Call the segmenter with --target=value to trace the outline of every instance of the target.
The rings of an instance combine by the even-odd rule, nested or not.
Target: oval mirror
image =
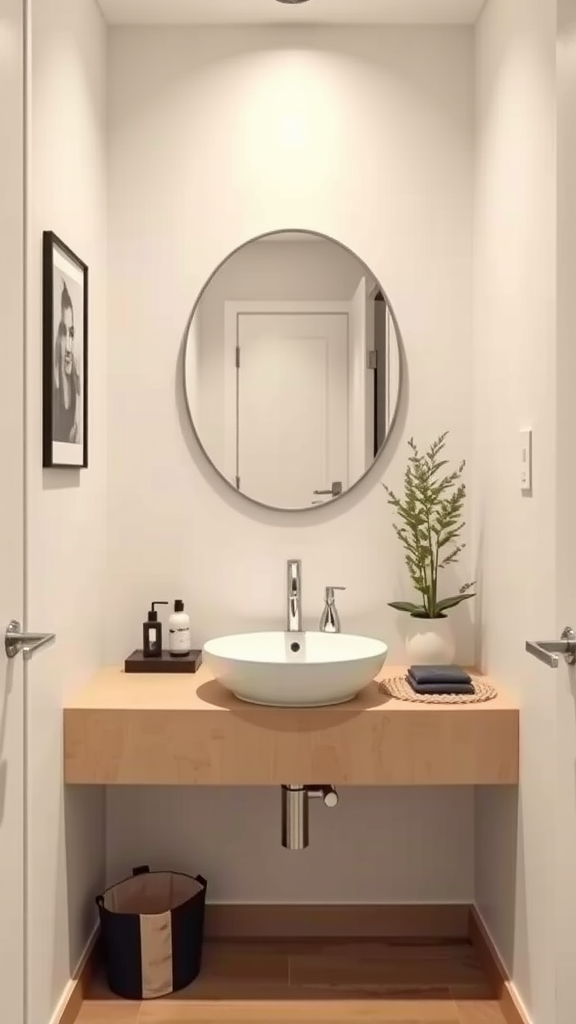
[[[322,235],[305,231],[282,231],[252,240],[231,254],[214,273],[199,296],[190,319],[186,343],[185,378],[187,401],[193,428],[204,453],[222,477],[239,492],[261,505],[282,510],[304,509],[338,499],[365,475],[388,441],[397,411],[401,384],[401,340],[395,315],[379,282],[363,262],[342,245]]]

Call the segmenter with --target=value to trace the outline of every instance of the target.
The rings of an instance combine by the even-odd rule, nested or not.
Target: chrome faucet
[[[287,565],[287,632],[302,632],[301,592],[301,560],[288,560]]]
[[[344,591],[346,587],[326,587],[325,592],[325,604],[320,621],[319,628],[320,631],[330,633],[340,633],[341,629],[340,617],[335,602],[335,590]]]

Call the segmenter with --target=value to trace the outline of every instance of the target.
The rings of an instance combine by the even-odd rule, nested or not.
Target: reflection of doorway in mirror
[[[372,430],[373,444],[372,456],[376,457],[386,440],[392,425],[400,384],[400,366],[399,347],[396,342],[395,329],[389,306],[380,289],[378,287],[372,299],[372,306],[374,321],[374,350],[375,354],[374,367],[373,402],[374,417]]]
[[[336,242],[310,232],[285,231],[255,239],[232,253],[211,277],[197,301],[189,327],[186,349],[186,394],[193,428],[210,462],[233,488],[263,504],[290,510],[328,502],[350,489],[370,468],[394,420],[400,387],[400,348],[394,316],[375,276],[362,261]],[[346,322],[346,339],[334,325]]]
[[[329,498],[333,485],[345,491],[349,484],[348,453],[348,333],[349,317],[347,311],[317,312],[302,308],[313,304],[292,303],[293,311],[266,311],[255,307],[235,313],[238,352],[236,448],[238,486],[240,490],[266,505],[282,507],[306,507]]]

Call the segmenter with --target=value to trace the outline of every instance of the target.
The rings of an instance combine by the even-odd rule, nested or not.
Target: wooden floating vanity
[[[349,704],[319,709],[278,709],[246,705],[232,696],[203,667],[194,675],[127,675],[119,669],[106,669],[71,697],[64,709],[65,781],[70,784],[130,785],[277,785],[302,782],[341,785],[502,785],[518,783],[519,739],[519,707],[499,686],[496,700],[476,705],[437,705],[403,702],[384,695],[375,681]],[[386,669],[381,678],[398,674],[402,669]]]

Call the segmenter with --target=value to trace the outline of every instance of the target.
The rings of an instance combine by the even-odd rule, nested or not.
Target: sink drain
[[[338,793],[332,785],[323,785],[319,786],[309,785],[292,784],[282,786],[282,846],[289,850],[302,850],[307,848],[309,844],[309,799],[321,798],[326,806],[333,809],[338,803]]]

